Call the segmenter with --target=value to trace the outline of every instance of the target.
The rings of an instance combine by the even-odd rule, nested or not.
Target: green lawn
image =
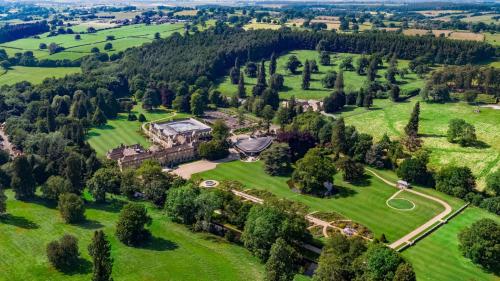
[[[481,268],[462,256],[458,248],[458,240],[457,236],[460,231],[480,219],[486,217],[494,219],[500,222],[500,217],[496,216],[485,211],[474,207],[469,207],[462,213],[430,235],[403,252],[403,256],[411,262],[417,275],[418,281],[431,281],[435,280],[444,281],[469,280],[499,280],[500,278],[491,273],[487,273]]]
[[[113,273],[114,280],[197,280],[229,280],[261,280],[263,273],[263,265],[244,248],[227,242],[218,237],[207,234],[190,232],[185,226],[172,223],[162,211],[149,208],[149,213],[153,218],[153,224],[149,227],[153,236],[152,242],[142,248],[127,247],[114,237],[115,226],[121,206],[117,200],[115,205],[102,205],[88,204],[86,213],[87,222],[76,225],[68,225],[63,222],[56,209],[48,206],[41,200],[30,203],[13,200],[13,193],[8,191],[8,216],[0,220],[0,254],[0,280],[5,281],[31,280],[74,281],[90,280],[92,268],[91,261],[87,249],[94,231],[98,229],[104,230],[111,242],[114,262]],[[45,252],[46,245],[51,241],[59,238],[66,233],[74,235],[79,239],[79,247],[83,259],[80,270],[66,274],[56,271],[48,262]]]
[[[325,88],[322,85],[321,80],[327,71],[332,70],[339,72],[339,65],[343,58],[347,56],[353,57],[354,66],[357,58],[361,55],[356,54],[338,53],[332,56],[332,65],[328,66],[323,66],[319,64],[318,51],[304,50],[290,52],[279,57],[277,61],[277,73],[284,75],[285,81],[284,86],[284,90],[280,91],[280,97],[285,99],[294,96],[301,99],[321,99],[329,94],[334,90]],[[290,55],[296,55],[303,64],[306,59],[311,60],[316,60],[319,68],[319,73],[310,75],[312,76],[310,90],[303,90],[301,87],[302,80],[301,67],[298,74],[294,75],[285,70],[285,65]],[[360,76],[354,71],[345,71],[344,74],[345,87],[346,91],[358,90],[366,82],[366,76]],[[424,83],[424,79],[420,79],[413,73],[405,76],[403,81],[398,75],[396,80],[400,81],[400,87],[404,90],[410,90],[423,87]],[[219,89],[223,94],[231,96],[237,93],[237,85],[233,85],[226,76],[219,85]],[[250,78],[245,76],[246,91],[248,96],[251,92],[252,88],[256,82],[256,78]],[[385,76],[386,69],[382,69],[378,71],[378,80],[385,81]],[[409,61],[399,60],[398,67],[401,68],[407,67]],[[268,62],[266,62],[266,70],[267,78],[269,78],[268,67]],[[242,71],[245,69],[242,66]]]
[[[183,28],[183,24],[173,24],[151,25],[137,24],[139,25],[131,25],[97,31],[96,33],[88,34],[81,34],[81,40],[75,40],[75,34],[67,34],[51,37],[47,37],[48,33],[42,34],[39,39],[35,38],[26,38],[0,44],[0,48],[4,48],[11,57],[18,52],[33,51],[35,56],[40,59],[67,59],[74,60],[89,54],[93,47],[97,47],[104,53],[104,45],[108,42],[112,43],[113,47],[108,53],[115,53],[131,47],[142,45],[144,43],[153,41],[155,32],[160,32],[161,37],[166,37],[175,32],[181,32]],[[39,50],[39,43],[45,43],[48,45],[51,43],[56,43],[66,48],[62,52],[50,55],[47,50]],[[105,41],[108,35],[116,36],[114,41]]]
[[[33,67],[15,66],[6,71],[2,70],[0,77],[0,85],[11,85],[23,81],[27,81],[36,84],[40,83],[46,78],[51,78],[53,77],[58,78],[63,77],[69,74],[78,73],[82,70],[78,67],[59,67],[55,68],[43,67]]]
[[[479,189],[483,188],[485,176],[499,168],[500,160],[500,110],[481,108],[479,113],[473,112],[477,107],[462,103],[432,104],[421,102],[420,126],[419,131],[426,147],[432,150],[430,162],[431,168],[437,169],[447,164],[462,165],[470,167],[479,180]],[[385,133],[394,138],[398,138],[403,135],[404,127],[407,123],[414,104],[420,98],[413,98],[407,102],[399,103],[393,103],[388,100],[374,100],[374,107],[370,110],[359,108],[347,107],[342,114],[347,124],[355,126],[359,131],[370,134],[377,140]],[[461,147],[457,144],[451,144],[445,139],[449,121],[454,118],[461,118],[474,125],[478,139],[485,143],[485,148]]]
[[[442,206],[435,202],[409,193],[404,193],[404,198],[408,198],[416,204],[416,208],[410,211],[399,211],[388,207],[385,202],[398,190],[373,177],[368,178],[369,185],[363,186],[355,186],[342,181],[340,173],[335,176],[335,185],[340,187],[341,191],[339,195],[333,198],[324,199],[296,193],[290,190],[286,182],[289,178],[283,177],[272,177],[264,173],[262,162],[249,163],[237,161],[219,164],[216,169],[196,175],[205,179],[225,180],[226,179],[239,181],[249,188],[267,190],[280,197],[301,202],[310,207],[310,211],[335,211],[366,226],[378,236],[384,233],[389,240],[393,241],[405,235],[443,210]]]
[[[107,124],[97,128],[93,128],[88,132],[87,137],[88,142],[96,151],[99,156],[104,156],[107,151],[120,145],[121,144],[130,145],[138,143],[147,148],[150,144],[147,138],[142,135],[141,128],[141,122],[137,121],[127,121],[127,113],[120,113],[116,119],[108,120]],[[171,111],[163,109],[159,109],[149,112],[143,110],[139,104],[135,106],[132,112],[137,116],[141,113],[143,113],[148,121],[152,121],[165,118],[166,119],[172,117],[179,118],[186,117],[189,115],[183,114],[175,114]]]

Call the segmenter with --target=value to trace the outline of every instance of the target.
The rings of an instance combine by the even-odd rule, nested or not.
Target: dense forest
[[[0,43],[7,42],[43,33],[49,31],[49,26],[46,21],[40,21],[33,23],[27,23],[11,25],[8,24],[0,28]]]
[[[423,58],[429,62],[452,64],[463,64],[481,61],[493,57],[498,50],[489,44],[466,41],[453,41],[440,38],[424,37],[410,37],[402,35],[382,32],[376,33],[342,34],[329,31],[310,32],[306,31],[292,31],[288,29],[282,29],[277,31],[269,30],[258,30],[246,31],[217,24],[215,28],[208,31],[194,34],[190,36],[183,36],[179,34],[127,51],[120,63],[120,68],[129,78],[139,74],[144,75],[156,80],[193,82],[198,76],[206,76],[212,79],[220,77],[233,65],[236,58],[243,62],[268,59],[273,52],[278,53],[295,49],[314,49],[319,48],[323,51],[368,54],[379,53],[383,55],[394,55],[401,59],[410,59]]]

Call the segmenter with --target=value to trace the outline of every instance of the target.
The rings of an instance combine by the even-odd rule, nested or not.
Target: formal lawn
[[[151,25],[138,24],[118,27],[109,29],[99,30],[95,33],[89,34],[81,34],[81,40],[75,40],[75,34],[67,34],[48,37],[48,33],[40,35],[40,38],[26,38],[0,44],[0,48],[4,48],[11,57],[17,52],[32,51],[37,58],[42,59],[67,59],[74,60],[90,54],[93,47],[98,47],[101,52],[105,52],[104,45],[109,42],[113,44],[113,49],[106,52],[110,53],[114,53],[152,41],[156,32],[160,33],[161,37],[166,37],[175,32],[181,32],[183,28],[183,24],[173,24]],[[44,43],[48,45],[55,42],[66,49],[64,51],[54,54],[49,54],[48,50],[39,50],[40,43]],[[110,41],[106,41],[106,36],[115,36],[115,40]]]
[[[337,53],[332,56],[332,65],[328,66],[323,66],[319,64],[319,56],[317,51],[305,50],[300,50],[287,53],[279,57],[277,61],[277,73],[284,75],[285,80],[284,85],[284,89],[280,91],[280,97],[286,99],[292,96],[302,99],[321,99],[330,94],[334,90],[325,88],[322,85],[321,80],[327,71],[333,70],[339,73],[339,65],[344,57],[349,56],[353,57],[353,64],[355,65],[357,57],[361,56],[357,54]],[[285,65],[291,55],[296,55],[303,64],[306,59],[311,60],[316,60],[319,67],[319,73],[311,74],[311,85],[309,90],[304,90],[301,88],[302,78],[302,66],[299,70],[298,74],[292,74],[285,69]],[[360,76],[354,71],[344,71],[345,88],[347,92],[357,90],[363,86],[366,80],[366,76]],[[412,73],[405,76],[403,80],[398,76],[396,76],[402,90],[411,90],[423,87],[424,81]],[[219,85],[219,89],[224,95],[231,96],[237,93],[237,85],[233,85],[226,76]],[[256,83],[256,78],[252,78],[245,76],[246,91],[247,95],[251,95],[252,88]],[[378,70],[378,80],[385,81],[385,76],[386,68]],[[399,60],[398,67],[403,68],[407,67],[409,61]],[[266,70],[267,78],[269,78],[268,67],[268,62],[266,62]],[[242,71],[245,69],[243,65]]]
[[[46,78],[51,78],[53,77],[58,78],[63,77],[69,74],[78,73],[82,70],[78,67],[57,67],[52,68],[46,67],[31,67],[15,66],[6,71],[2,70],[0,77],[0,85],[12,85],[19,82],[23,81],[27,81],[36,84],[40,83]]]
[[[296,193],[290,190],[286,182],[288,177],[272,177],[264,173],[262,161],[250,163],[235,161],[218,165],[216,169],[199,174],[194,176],[205,179],[226,180],[235,180],[239,181],[249,188],[267,190],[280,197],[301,202],[310,207],[310,211],[335,211],[366,226],[378,236],[384,233],[389,240],[393,241],[405,235],[434,216],[443,211],[443,207],[437,203],[409,193],[403,196],[416,204],[416,208],[410,211],[401,211],[387,207],[386,202],[397,190],[374,177],[368,177],[367,182],[364,186],[355,186],[342,181],[340,173],[335,176],[335,184],[341,191],[338,195],[332,198],[320,198]]]
[[[414,246],[409,248],[403,252],[403,256],[411,262],[417,275],[417,280],[422,281],[432,281],[436,280],[443,281],[468,280],[500,280],[499,276],[489,273],[462,256],[458,248],[458,240],[457,235],[462,229],[470,225],[481,218],[491,218],[500,222],[500,217],[474,207],[469,207],[462,213],[418,243]]]
[[[8,191],[8,216],[0,220],[0,254],[0,280],[5,281],[31,280],[74,281],[90,280],[92,267],[87,248],[95,230],[102,229],[107,235],[111,243],[114,262],[113,273],[114,280],[205,280],[209,281],[216,280],[261,280],[263,273],[263,265],[244,248],[224,241],[220,238],[208,234],[191,232],[185,226],[176,224],[170,221],[163,212],[147,206],[154,223],[149,227],[154,237],[148,245],[136,248],[126,246],[117,240],[114,234],[119,211],[123,202],[116,199],[113,204],[103,205],[87,204],[87,222],[75,225],[68,225],[63,222],[57,210],[41,200],[25,203],[13,199],[13,193]],[[81,255],[83,259],[80,270],[65,274],[57,271],[48,262],[45,250],[48,243],[53,240],[58,239],[65,233],[74,235],[78,238]]]
[[[120,113],[116,119],[108,120],[107,124],[101,127],[93,128],[88,132],[87,137],[88,142],[96,151],[99,156],[104,156],[107,151],[122,144],[129,145],[138,143],[147,148],[151,145],[147,138],[142,134],[141,129],[142,122],[137,121],[127,121],[127,113]],[[164,109],[157,109],[150,112],[143,110],[139,104],[135,106],[132,112],[137,116],[141,113],[143,113],[148,121],[152,121],[160,119],[179,118],[186,117],[189,115],[183,114],[175,114],[174,112]]]
[[[500,110],[488,108],[480,108],[480,113],[473,113],[477,107],[464,103],[430,104],[421,102],[420,126],[419,130],[425,146],[431,150],[430,167],[436,169],[449,164],[469,166],[478,178],[479,188],[483,188],[486,175],[498,169],[500,165],[500,114]],[[419,98],[415,97],[404,103],[394,103],[388,100],[374,100],[374,107],[370,110],[359,108],[348,107],[341,113],[345,118],[346,123],[355,126],[359,131],[370,134],[377,140],[385,133],[394,138],[401,138],[404,133],[404,127],[407,123],[414,105]],[[461,147],[457,144],[451,144],[445,139],[449,121],[454,118],[461,118],[474,125],[478,139],[484,143],[482,147]]]

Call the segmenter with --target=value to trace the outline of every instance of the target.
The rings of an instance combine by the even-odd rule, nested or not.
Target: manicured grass
[[[127,121],[127,113],[120,113],[116,119],[108,120],[106,125],[96,128],[92,128],[87,135],[87,139],[89,143],[96,151],[99,156],[104,156],[107,151],[122,144],[129,145],[138,143],[147,148],[150,144],[147,138],[142,134],[141,129],[142,122],[136,121]],[[179,118],[186,117],[186,114],[176,114],[171,111],[163,109],[159,109],[149,112],[143,110],[139,104],[135,106],[132,112],[137,116],[141,113],[143,113],[148,121],[152,121],[163,118],[167,119],[171,117]]]
[[[411,200],[404,198],[401,197],[403,196],[399,196],[396,198],[391,199],[386,203],[390,206],[397,209],[404,210],[408,210],[412,209],[414,205]]]
[[[43,67],[32,67],[14,66],[7,71],[0,74],[0,85],[12,85],[19,82],[23,81],[27,81],[36,84],[40,83],[46,78],[51,78],[53,77],[58,78],[66,76],[66,75],[81,72],[81,69],[78,67],[59,67],[55,68]]]
[[[458,248],[458,240],[457,236],[459,232],[481,218],[492,218],[500,223],[500,217],[494,215],[476,207],[469,207],[462,213],[440,228],[436,231],[403,252],[403,256],[411,262],[414,268],[419,281],[430,281],[437,280],[444,281],[467,280],[499,280],[499,276],[489,273],[462,256]]]
[[[89,54],[93,47],[98,47],[101,52],[105,52],[104,45],[108,42],[112,43],[113,47],[108,53],[115,53],[134,46],[138,46],[152,41],[156,32],[159,32],[163,38],[168,36],[175,32],[182,32],[183,24],[173,24],[151,25],[137,24],[139,25],[131,25],[97,31],[96,33],[88,34],[81,34],[81,40],[75,40],[75,34],[67,34],[51,37],[47,37],[48,33],[40,35],[40,39],[32,38],[25,38],[6,43],[0,45],[0,48],[4,48],[10,56],[18,52],[33,51],[35,56],[40,59],[67,59],[74,60]],[[48,45],[55,42],[66,49],[62,52],[50,55],[48,50],[39,50],[39,43],[45,43]],[[105,41],[108,35],[116,36],[114,41]]]
[[[432,151],[430,159],[430,168],[438,169],[448,164],[469,166],[478,178],[479,189],[483,188],[486,175],[498,169],[500,162],[500,123],[500,110],[485,108],[480,108],[480,113],[474,113],[475,106],[463,103],[432,104],[421,102],[420,125],[419,129],[424,145]],[[392,138],[401,138],[404,133],[404,127],[407,123],[414,105],[419,98],[413,98],[406,102],[394,103],[388,100],[374,100],[374,109],[368,110],[360,108],[347,107],[342,114],[347,124],[353,125],[360,131],[371,135],[378,141],[385,132]],[[474,125],[478,139],[485,143],[484,147],[462,147],[448,142],[446,136],[449,121],[454,118],[461,118]]]
[[[285,80],[284,85],[284,89],[280,91],[280,97],[286,99],[292,96],[302,99],[321,99],[330,94],[334,90],[325,88],[322,85],[321,80],[327,71],[333,70],[339,73],[339,65],[344,57],[349,56],[353,57],[353,65],[355,65],[357,57],[361,56],[357,54],[337,53],[332,56],[332,65],[328,66],[323,66],[319,64],[319,55],[317,51],[307,50],[300,50],[287,53],[279,57],[277,61],[277,73],[284,75]],[[302,80],[302,67],[299,69],[298,74],[292,74],[285,69],[286,62],[291,55],[296,55],[303,64],[306,59],[311,60],[316,60],[319,68],[319,73],[311,74],[311,85],[309,90],[304,90],[301,88]],[[344,75],[345,89],[347,92],[357,90],[363,86],[366,80],[366,76],[360,76],[354,71],[344,71]],[[424,83],[423,79],[418,78],[414,73],[406,75],[404,80],[397,76],[401,89],[410,90],[424,87]],[[232,85],[227,76],[219,86],[219,89],[224,95],[231,96],[237,93],[237,85]],[[247,95],[251,95],[252,87],[257,83],[255,78],[245,77],[246,91]],[[385,76],[386,68],[378,70],[378,80],[385,81]],[[408,61],[403,60],[399,60],[398,67],[403,68],[408,67]],[[269,60],[266,63],[266,70],[267,78],[269,78],[268,68]],[[383,65],[387,66],[386,61]],[[244,65],[241,70],[244,71]]]
[[[58,211],[41,200],[28,203],[14,200],[12,192],[8,191],[8,216],[0,220],[1,235],[0,244],[0,279],[9,281],[22,280],[82,281],[91,279],[92,264],[87,249],[95,230],[102,229],[108,237],[111,243],[114,262],[113,271],[114,280],[208,280],[261,280],[263,273],[263,265],[244,248],[227,242],[221,238],[207,234],[190,232],[185,226],[173,223],[167,217],[164,212],[148,206],[153,222],[150,228],[153,238],[150,243],[142,247],[128,247],[118,241],[114,234],[119,211],[124,202],[117,200],[112,204],[97,205],[89,203],[86,210],[87,222],[70,226],[62,222]],[[67,275],[55,270],[49,263],[46,256],[46,245],[51,241],[59,238],[66,233],[74,235],[78,238],[80,252],[83,259],[81,269]]]
[[[355,186],[342,181],[340,173],[335,176],[335,184],[341,191],[337,196],[330,198],[320,198],[296,193],[290,190],[286,182],[288,177],[272,177],[264,173],[262,161],[251,163],[237,161],[217,165],[216,169],[195,175],[204,179],[226,180],[238,180],[248,188],[267,190],[280,197],[301,202],[310,207],[310,211],[335,211],[346,217],[365,225],[379,237],[383,232],[389,240],[393,241],[401,237],[442,211],[443,207],[435,202],[418,196],[404,195],[415,203],[416,207],[410,211],[398,211],[387,206],[386,202],[398,189],[389,186],[378,179],[367,175],[366,186]]]

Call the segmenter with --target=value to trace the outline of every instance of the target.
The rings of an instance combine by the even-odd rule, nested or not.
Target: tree
[[[64,193],[71,192],[72,188],[71,187],[71,183],[66,179],[60,176],[50,176],[45,183],[41,186],[42,195],[44,198],[52,200],[58,200],[59,196]]]
[[[92,258],[93,262],[93,270],[92,281],[112,281],[113,279],[111,276],[113,263],[113,259],[111,257],[111,246],[104,233],[101,229],[94,232],[94,234],[91,243],[88,247],[89,254]]]
[[[456,197],[463,198],[470,192],[474,191],[476,185],[474,176],[470,168],[466,167],[449,166],[441,169],[436,175],[436,190],[452,195]]]
[[[386,72],[385,75],[386,78],[388,83],[393,84],[395,84],[397,82],[396,79],[397,69],[396,69],[393,67],[389,67]]]
[[[409,182],[414,183],[428,185],[432,182],[432,176],[427,169],[427,165],[429,161],[429,156],[427,152],[424,151],[417,153],[415,157],[405,159],[399,166],[396,171],[397,175],[401,178]]]
[[[458,236],[459,242],[459,249],[466,258],[470,259],[475,263],[479,264],[489,269],[497,269],[500,265],[500,248],[497,246],[500,245],[500,226],[498,223],[491,219],[484,218],[477,221],[469,227],[467,227],[460,232]]]
[[[404,130],[405,130],[406,137],[405,144],[407,148],[411,151],[414,151],[420,147],[420,141],[418,138],[419,120],[420,108],[420,104],[421,103],[417,102],[414,107],[409,121]]]
[[[252,62],[248,62],[246,65],[245,70],[246,75],[252,78],[255,78],[257,75],[257,66],[256,64]]]
[[[161,36],[159,32],[156,32],[154,35],[154,39],[157,40],[161,39]]]
[[[269,131],[271,122],[274,117],[275,113],[271,105],[265,105],[262,111],[261,115],[264,120],[266,125],[267,131]]]
[[[283,75],[275,73],[271,75],[270,80],[270,88],[276,91],[278,91],[282,89],[284,85],[284,79]]]
[[[302,84],[301,86],[303,90],[305,90],[309,89],[310,86],[311,74],[310,64],[308,60],[306,60],[304,64],[304,66],[302,74]]]
[[[368,67],[370,62],[369,62],[368,58],[365,57],[367,56],[361,56],[357,59],[356,68],[357,74],[360,75],[366,74],[367,68]]]
[[[75,40],[81,40],[81,35],[80,34],[76,34],[74,37]]]
[[[95,47],[91,48],[91,53],[98,54],[96,53],[100,53],[100,51],[98,47]]]
[[[120,190],[121,178],[121,173],[115,168],[99,168],[87,182],[87,187],[94,198],[95,202],[105,202],[106,196],[106,192],[116,194],[118,194]]]
[[[151,217],[147,214],[147,210],[143,205],[134,203],[128,203],[121,211],[118,220],[116,228],[116,235],[120,241],[129,246],[133,245],[137,245],[141,243],[145,240],[149,238],[150,234],[149,230],[145,229],[145,225],[150,225],[152,221]]]
[[[83,200],[77,195],[72,193],[64,193],[59,196],[58,207],[61,216],[65,222],[70,224],[82,221],[85,217],[84,212],[85,214],[85,209],[83,204]]]
[[[265,172],[272,176],[283,176],[289,174],[292,168],[291,165],[291,157],[290,148],[288,144],[280,143],[275,143],[271,145],[272,146],[261,153],[261,158],[264,162],[264,168]]]
[[[344,84],[343,71],[340,71],[337,76],[335,82],[335,89],[337,93],[344,93]]]
[[[273,76],[276,72],[277,67],[276,54],[273,52],[270,59],[269,70],[269,75]]]
[[[347,151],[347,147],[345,131],[345,126],[344,119],[341,117],[335,121],[333,128],[331,142],[332,147],[335,153],[339,154],[340,153],[344,153]]]
[[[344,157],[339,160],[337,164],[340,170],[344,171],[343,172],[342,177],[343,175],[343,180],[349,182],[354,182],[360,180],[364,175],[364,168],[362,164],[358,163],[355,162],[352,158],[348,157]]]
[[[364,265],[364,271],[363,276],[366,278],[362,280],[393,280],[394,275],[400,264],[404,263],[404,261],[398,253],[392,249],[389,248],[384,245],[379,243],[376,243],[371,245],[362,257],[362,261]]]
[[[243,73],[240,73],[239,79],[238,82],[238,86],[237,97],[240,98],[245,98],[246,96],[246,91],[245,86],[244,77]]]
[[[45,43],[40,43],[39,45],[39,49],[43,50],[46,49],[47,49],[47,44]]]
[[[394,275],[393,281],[417,281],[416,276],[412,266],[410,263],[404,262],[399,265]]]
[[[200,157],[209,160],[217,160],[222,159],[228,156],[229,152],[228,147],[226,141],[222,141],[214,139],[213,140],[206,142],[201,143],[198,148],[198,153]]]
[[[292,175],[292,179],[294,184],[301,192],[306,193],[322,194],[325,190],[325,183],[333,184],[333,176],[335,173],[335,169],[331,159],[323,154],[320,149],[310,149],[303,158],[297,161],[295,170]]]
[[[99,107],[95,110],[93,117],[92,118],[92,123],[96,126],[101,126],[107,123],[107,119],[105,115]]]
[[[497,195],[500,195],[500,169],[490,174],[486,177],[486,186],[488,191],[492,192]]]
[[[319,72],[319,68],[317,64],[316,60],[310,60],[309,63],[310,65],[309,69],[310,67],[310,72],[313,73],[317,73]]]
[[[320,56],[320,64],[326,66],[330,65],[331,61],[329,53],[325,51],[321,51]]]
[[[199,188],[187,185],[182,187],[177,188],[173,188],[168,191],[167,200],[165,206],[166,211],[169,216],[173,221],[181,223],[188,225],[192,225],[196,220],[195,216],[197,211],[193,208],[196,199],[200,193]]]
[[[144,114],[142,113],[140,113],[138,117],[138,121],[142,123],[142,122],[146,122],[147,120]]]
[[[271,248],[270,253],[269,259],[267,261],[265,266],[266,272],[265,281],[289,281],[293,280],[296,273],[298,269],[298,263],[300,260],[300,256],[296,250],[292,247],[282,238],[278,238]]]
[[[262,60],[258,71],[257,82],[257,84],[265,86],[267,85],[266,80],[265,66],[265,62],[266,61]]]
[[[204,107],[205,103],[203,97],[198,93],[194,93],[191,97],[190,103],[191,113],[197,116],[202,116],[204,113]]]
[[[452,119],[449,123],[447,134],[447,140],[452,143],[458,143],[462,146],[467,146],[475,144],[477,142],[477,138],[475,133],[475,129],[473,125],[468,123],[462,119]]]
[[[346,56],[341,62],[339,66],[339,68],[340,70],[351,71],[355,68],[354,67],[352,63],[352,59],[353,60],[351,56]]]
[[[291,55],[286,63],[285,68],[291,72],[292,74],[296,74],[297,69],[302,66],[302,64],[297,57],[298,56],[292,55]]]
[[[321,81],[324,88],[332,88],[335,86],[335,82],[337,78],[337,73],[334,71],[328,71],[322,79]]]
[[[109,43],[109,42],[105,44],[104,49],[104,50],[108,51],[113,49],[113,47],[112,43]]]
[[[142,98],[142,107],[147,110],[149,111],[158,106],[162,103],[161,102],[158,94],[154,89],[148,88],[144,93],[143,97]]]
[[[10,186],[15,193],[15,198],[19,200],[26,200],[34,197],[36,188],[36,184],[32,168],[26,156],[22,155],[14,159],[12,165],[12,174],[11,179]]]
[[[6,204],[7,198],[4,192],[3,188],[0,187],[0,217],[5,214],[7,210],[7,206]]]
[[[58,270],[66,270],[70,269],[76,265],[79,259],[80,254],[78,247],[78,242],[77,238],[69,234],[65,234],[60,240],[56,240],[51,242],[47,245],[46,251],[49,262]]]
[[[400,91],[400,90],[399,86],[395,85],[393,85],[390,90],[390,97],[393,102],[395,102],[399,101]]]

